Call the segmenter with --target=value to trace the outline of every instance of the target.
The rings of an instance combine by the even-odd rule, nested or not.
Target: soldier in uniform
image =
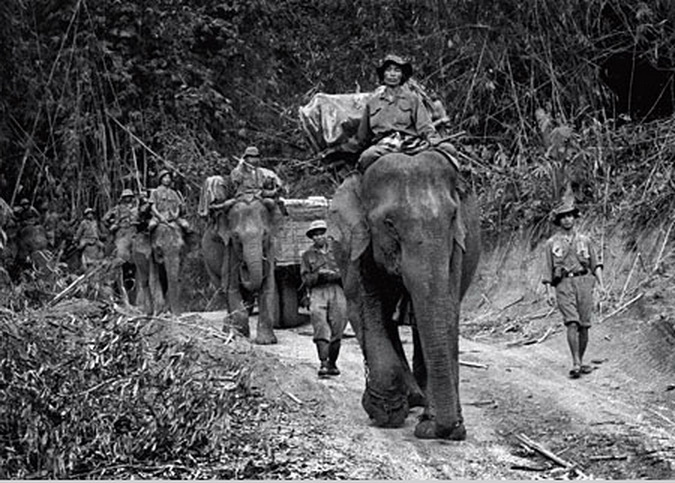
[[[183,196],[170,187],[173,180],[171,171],[164,170],[159,173],[158,179],[160,185],[152,191],[149,198],[150,208],[152,214],[152,218],[149,223],[149,228],[151,232],[158,224],[175,222],[187,235],[192,231],[189,222],[181,216],[185,213],[185,202]]]
[[[313,245],[303,253],[301,263],[301,276],[303,284],[310,290],[310,318],[313,328],[313,340],[316,345],[320,364],[318,373],[319,377],[324,377],[341,374],[336,364],[339,354],[344,331],[347,323],[347,306],[341,282],[341,276],[332,252],[328,243],[326,233],[327,227],[324,220],[313,221],[305,234],[313,241]]]
[[[124,263],[132,263],[132,248],[133,238],[136,233],[136,225],[138,218],[138,207],[136,202],[134,193],[129,189],[124,189],[121,194],[119,203],[108,211],[104,216],[102,220],[109,228],[114,237],[115,249],[115,265],[121,265]]]
[[[35,207],[31,205],[30,201],[26,198],[22,198],[19,203],[19,207],[15,207],[14,212],[15,218],[21,227],[28,225],[34,225],[39,223],[40,219],[40,213]]]
[[[259,166],[260,162],[260,153],[257,147],[253,146],[248,146],[241,159],[235,168],[230,172],[230,178],[234,186],[235,194],[238,195],[244,193],[254,193],[264,197],[275,198],[281,195],[283,191],[283,186],[281,180],[273,171]]]
[[[103,245],[97,220],[93,209],[89,207],[84,210],[85,217],[80,223],[75,235],[75,239],[81,252],[81,260],[82,266],[85,271],[96,263],[101,257],[101,253]]]
[[[560,229],[545,244],[542,282],[546,285],[548,303],[552,305],[557,301],[558,308],[562,314],[567,333],[567,339],[572,358],[572,368],[569,373],[571,379],[592,372],[592,367],[582,363],[587,346],[593,308],[593,291],[595,282],[599,282],[600,290],[604,292],[602,272],[602,263],[598,258],[596,246],[590,237],[577,231],[574,224],[580,211],[570,202],[565,202],[552,211],[552,221]]]

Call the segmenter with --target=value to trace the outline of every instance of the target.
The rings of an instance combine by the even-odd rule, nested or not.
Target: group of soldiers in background
[[[105,242],[109,232],[114,246],[113,265],[120,265],[131,261],[131,247],[133,235],[139,232],[149,232],[160,223],[176,223],[187,235],[193,231],[185,217],[186,204],[182,195],[171,187],[173,176],[169,170],[163,170],[158,177],[158,187],[136,194],[130,189],[124,189],[121,193],[119,202],[104,214],[100,224],[92,207],[85,208],[82,219],[75,230],[69,245],[68,223],[61,219],[62,215],[56,206],[50,206],[46,203],[38,204],[42,210],[38,210],[27,198],[22,198],[13,209],[13,219],[10,228],[16,248],[12,256],[11,264],[19,271],[32,267],[31,256],[37,251],[62,252],[55,257],[60,258],[66,252],[78,251],[82,270],[86,271],[105,257]]]
[[[111,240],[113,267],[132,262],[132,249],[133,235],[139,232],[150,233],[160,223],[176,224],[186,237],[195,232],[186,217],[186,204],[182,195],[172,187],[173,175],[170,170],[163,170],[158,175],[156,188],[149,190],[140,190],[138,194],[127,188],[121,192],[118,203],[106,212],[98,221],[94,207],[86,207],[81,220],[73,231],[63,219],[63,207],[57,207],[57,203],[37,202],[37,209],[28,198],[22,198],[13,209],[13,219],[11,229],[16,247],[27,247],[17,249],[10,255],[5,254],[5,258],[12,257],[11,261],[4,265],[12,265],[18,273],[32,267],[31,254],[38,250],[52,251],[58,259],[66,258],[76,250],[82,271],[87,270],[106,257],[106,240]],[[282,213],[285,209],[279,198],[284,190],[281,180],[273,171],[260,166],[260,153],[257,147],[249,145],[228,178],[232,189],[230,196],[253,192],[278,200]],[[34,232],[39,234],[38,241]]]

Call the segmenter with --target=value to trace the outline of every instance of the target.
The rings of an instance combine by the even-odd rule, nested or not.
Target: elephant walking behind
[[[208,274],[215,286],[220,288],[226,296],[228,315],[237,329],[245,335],[249,336],[248,316],[252,298],[257,294],[259,305],[259,311],[256,337],[253,342],[260,344],[273,344],[278,342],[273,330],[279,319],[279,308],[278,296],[274,273],[275,254],[274,245],[274,236],[281,214],[274,200],[246,194],[211,206],[212,221],[202,237],[202,253]]]
[[[416,437],[462,440],[466,434],[462,416],[459,393],[459,322],[460,304],[477,266],[480,251],[479,220],[474,197],[463,184],[453,163],[437,152],[426,151],[413,156],[397,153],[381,157],[362,175],[352,175],[338,188],[331,202],[329,236],[333,239],[335,256],[340,266],[350,319],[355,329],[367,366],[366,386],[362,401],[364,408],[377,425],[388,427],[402,426],[411,406],[425,402],[425,413],[415,429]],[[410,311],[414,316],[415,368],[411,371],[404,353],[397,325],[393,319],[401,300],[409,300]]]

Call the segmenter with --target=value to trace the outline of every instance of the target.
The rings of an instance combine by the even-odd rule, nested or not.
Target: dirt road
[[[247,346],[259,363],[251,379],[267,396],[284,400],[295,412],[295,432],[317,435],[344,465],[344,476],[355,479],[521,479],[571,477],[672,479],[675,456],[675,405],[665,377],[638,378],[625,370],[623,358],[614,353],[622,347],[618,340],[609,344],[605,334],[613,330],[609,325],[595,333],[589,351],[596,370],[576,381],[567,377],[568,358],[562,332],[554,333],[542,343],[511,347],[500,341],[461,340],[461,361],[483,365],[487,368],[462,365],[460,390],[468,436],[465,442],[419,441],[412,435],[419,409],[415,409],[401,429],[383,429],[372,426],[360,404],[364,381],[362,357],[355,337],[346,340],[338,363],[343,375],[330,379],[317,379],[317,360],[309,326],[276,331],[279,343],[271,346]],[[520,443],[515,435],[523,435],[547,448],[561,459],[578,466],[576,470],[563,467]],[[412,347],[410,328],[402,327],[404,346],[409,355]]]

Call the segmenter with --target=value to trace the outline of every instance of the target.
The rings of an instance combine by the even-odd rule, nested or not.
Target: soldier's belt
[[[577,271],[575,272],[571,272],[565,273],[564,277],[568,277],[571,278],[583,276],[588,274],[590,272],[589,271],[585,269],[583,270]]]

